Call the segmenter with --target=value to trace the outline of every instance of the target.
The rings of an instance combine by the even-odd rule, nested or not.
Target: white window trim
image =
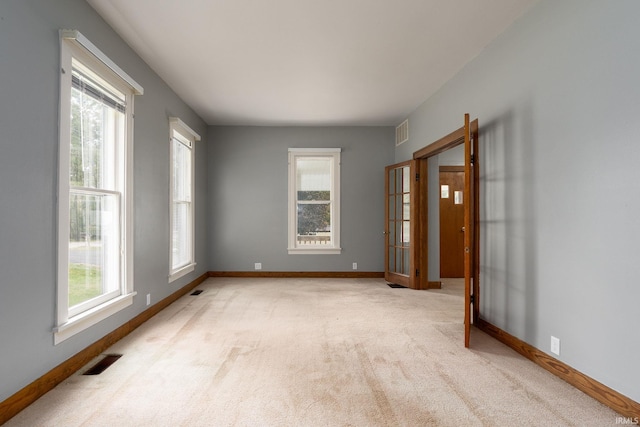
[[[288,185],[288,254],[307,254],[311,255],[324,254],[340,254],[342,250],[340,246],[340,182],[341,148],[288,148],[288,170],[289,174]],[[323,157],[332,158],[333,162],[332,168],[331,201],[331,221],[332,245],[311,245],[300,248],[297,244],[297,213],[296,176],[295,159],[298,157]]]
[[[170,283],[189,273],[194,271],[197,264],[195,261],[195,143],[201,140],[201,136],[177,117],[169,117],[170,131],[169,137],[170,147],[170,191],[169,195],[170,235],[170,257],[169,261],[170,271],[168,278],[169,283]],[[190,150],[191,154],[191,216],[190,220],[191,228],[191,259],[189,263],[176,269],[172,269],[173,263],[173,253],[171,243],[173,240],[173,205],[173,169],[172,165],[173,159],[173,137],[174,131],[190,141],[192,145]]]
[[[109,58],[77,31],[73,30],[60,30],[60,61],[61,65],[59,119],[58,209],[58,264],[57,287],[57,314],[56,325],[53,329],[54,346],[131,305],[136,294],[133,288],[133,237],[133,110],[134,96],[143,94],[143,88],[112,62]],[[122,258],[122,294],[93,308],[72,317],[69,316],[68,296],[69,228],[69,198],[70,191],[69,174],[70,148],[69,139],[70,131],[72,58],[76,58],[81,63],[87,65],[94,70],[99,69],[101,74],[111,76],[110,80],[115,80],[127,95],[126,132],[127,143],[124,155],[125,177],[121,214],[122,237],[124,241],[121,246]]]

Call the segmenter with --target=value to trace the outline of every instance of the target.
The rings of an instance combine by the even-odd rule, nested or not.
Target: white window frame
[[[57,312],[56,325],[53,330],[54,344],[56,345],[131,305],[136,294],[133,284],[133,134],[133,113],[134,95],[143,95],[143,88],[129,76],[77,30],[60,30],[60,87],[59,132],[58,199],[58,266],[57,289]],[[120,210],[120,270],[118,295],[88,309],[77,313],[69,311],[69,279],[68,274],[70,221],[69,204],[71,187],[69,180],[71,119],[72,60],[80,64],[125,94],[126,98],[125,123],[125,143],[124,151],[121,155],[123,171],[119,173],[121,180],[118,190],[113,192],[119,200]]]
[[[170,133],[169,137],[170,145],[170,193],[169,197],[170,203],[170,266],[169,283],[195,270],[196,263],[195,260],[195,142],[201,140],[200,136],[180,119],[176,117],[170,117],[169,121],[170,125]],[[189,259],[187,263],[174,267],[173,250],[174,235],[173,234],[173,206],[176,201],[174,199],[174,182],[175,178],[173,165],[174,159],[174,140],[176,140],[190,150],[190,170],[191,174],[190,185],[189,222],[188,229],[190,234],[186,236],[190,250]]]
[[[340,239],[340,182],[341,148],[288,148],[288,254],[341,254]],[[299,245],[297,239],[297,232],[298,228],[297,221],[298,217],[297,212],[297,182],[296,159],[301,157],[314,158],[325,158],[331,160],[331,234],[331,244]]]

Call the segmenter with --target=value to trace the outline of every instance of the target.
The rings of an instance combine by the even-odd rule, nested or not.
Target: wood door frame
[[[420,270],[420,276],[416,278],[416,289],[429,289],[428,272],[428,204],[428,159],[441,153],[464,143],[465,133],[465,126],[458,129],[413,153],[413,159],[418,161],[417,167],[419,175],[425,179],[421,181],[421,189],[417,198],[419,221],[418,227],[420,231],[414,250],[420,255],[416,257],[416,268]],[[478,143],[478,118],[469,123],[472,140],[472,150],[474,158],[473,177],[473,216],[472,220],[473,246],[472,274],[473,284],[473,324],[477,323],[480,314],[479,309],[480,296],[479,287],[479,250],[480,246],[479,219],[479,166]]]

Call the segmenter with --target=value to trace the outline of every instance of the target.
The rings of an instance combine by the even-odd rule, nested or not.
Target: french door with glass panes
[[[416,159],[385,167],[385,204],[386,208],[385,223],[385,280],[390,283],[400,285],[418,290],[418,283],[416,279],[417,271],[415,265],[416,254],[414,248],[418,231],[416,217],[416,209],[418,205],[416,198],[419,193],[417,189],[419,182],[417,177]]]

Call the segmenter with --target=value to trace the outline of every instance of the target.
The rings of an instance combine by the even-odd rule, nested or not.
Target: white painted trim
[[[318,255],[323,254],[321,255],[332,254],[340,254],[342,249],[340,248],[336,248],[332,247],[325,249],[314,247],[309,249],[303,248],[288,248],[288,254],[293,255],[305,255],[303,254],[312,255]]]
[[[341,157],[341,148],[288,148],[288,247],[287,249],[289,254],[341,254],[340,239],[340,179]],[[320,247],[315,245],[304,247],[297,247],[296,176],[295,159],[298,157],[316,157],[332,158],[331,201],[331,245]]]
[[[170,283],[184,276],[189,273],[194,271],[197,264],[197,263],[194,262],[187,265],[176,270],[169,275],[168,282]]]
[[[114,314],[128,306],[132,305],[136,291],[132,293],[115,298],[101,305],[95,307],[76,316],[64,323],[54,328],[54,346],[76,334],[92,326]]]
[[[77,43],[93,55],[115,73],[127,83],[130,85],[136,95],[142,95],[144,91],[143,87],[139,84],[108,57],[90,41],[77,30],[67,29],[61,29],[59,31],[61,39],[68,40]]]
[[[170,225],[169,234],[169,272],[168,281],[170,283],[187,274],[195,270],[195,206],[196,202],[195,197],[195,142],[201,140],[200,136],[180,119],[176,117],[169,117],[169,129],[170,161],[169,212]],[[190,227],[191,229],[189,238],[191,249],[190,259],[187,265],[173,269],[173,249],[172,245],[173,237],[173,182],[174,178],[172,165],[174,155],[173,142],[174,138],[179,140],[184,139],[189,140],[190,146],[186,146],[190,151],[191,184],[190,211]],[[177,138],[174,133],[178,134],[181,138]]]
[[[196,132],[179,118],[175,117],[169,117],[169,123],[174,126],[171,128],[176,130],[180,133],[184,135],[185,133],[191,135],[196,141],[200,141],[201,139],[200,135]]]
[[[288,148],[288,151],[291,152],[303,153],[307,155],[311,153],[323,153],[321,154],[332,153],[341,152],[342,148]]]
[[[142,94],[142,88],[129,77],[92,44],[77,32],[60,30],[60,55],[59,138],[57,251],[58,255],[56,325],[53,331],[55,345],[132,304],[135,295],[133,267],[134,254],[133,207],[133,114],[135,93]],[[123,195],[120,205],[120,256],[121,274],[119,279],[120,285],[120,295],[75,315],[70,316],[68,299],[69,227],[69,209],[70,191],[69,174],[70,150],[69,141],[70,133],[72,70],[74,61],[121,91],[126,95],[125,129],[126,139],[125,152],[120,154],[123,160],[114,165],[119,182],[117,186]],[[118,191],[104,190],[108,194],[118,194]],[[125,171],[118,170],[123,166]]]
[[[58,261],[56,286],[57,290],[56,321],[58,325],[64,324],[69,320],[68,309],[68,284],[69,242],[70,214],[69,210],[70,188],[69,180],[70,152],[69,136],[71,132],[71,123],[69,119],[71,115],[71,96],[72,78],[71,67],[72,59],[71,50],[61,44],[60,51],[61,70],[60,85],[59,108],[58,191],[58,202],[57,251]]]

